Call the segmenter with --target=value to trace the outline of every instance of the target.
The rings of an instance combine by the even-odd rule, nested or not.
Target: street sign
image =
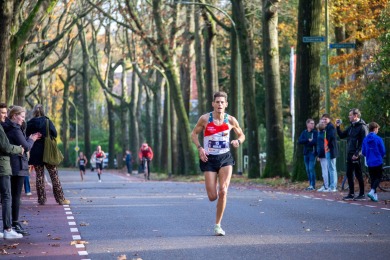
[[[329,47],[330,48],[334,49],[347,48],[356,48],[356,44],[354,43],[332,43],[334,44],[330,44]]]
[[[315,42],[323,42],[327,39],[326,38],[325,36],[305,36],[307,37],[303,37],[303,41],[304,43]]]

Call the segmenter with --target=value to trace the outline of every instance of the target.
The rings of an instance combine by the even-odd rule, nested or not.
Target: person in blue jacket
[[[379,184],[382,172],[383,157],[385,156],[386,152],[383,140],[377,134],[379,130],[380,126],[375,122],[371,122],[368,127],[369,129],[369,134],[364,138],[362,146],[362,153],[366,158],[366,160],[371,180],[371,191],[367,195],[373,202],[378,202],[378,198],[376,190]]]
[[[315,167],[317,151],[316,150],[317,140],[317,136],[318,132],[314,129],[315,127],[315,123],[313,119],[306,119],[306,129],[301,134],[299,138],[298,143],[304,145],[304,160],[306,171],[308,177],[309,183],[309,187],[305,190],[315,190],[315,182],[316,178]]]

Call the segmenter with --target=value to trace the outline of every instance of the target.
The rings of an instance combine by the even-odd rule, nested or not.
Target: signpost
[[[331,43],[333,44],[329,44],[329,48],[334,49],[349,48],[356,48],[356,44],[354,43]]]
[[[324,36],[304,36],[303,38],[303,42],[305,43],[320,42],[324,42],[326,39],[326,37]]]

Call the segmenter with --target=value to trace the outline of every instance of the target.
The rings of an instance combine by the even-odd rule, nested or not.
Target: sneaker
[[[4,230],[4,238],[7,239],[12,239],[23,238],[23,235],[16,232],[12,229],[11,230],[11,231]]]
[[[370,201],[378,202],[377,195],[378,194],[374,194],[368,193],[367,196],[372,200]]]
[[[315,189],[311,186],[307,187],[305,190],[307,191],[311,191]]]
[[[223,236],[225,235],[225,231],[222,229],[220,225],[216,224],[214,227],[214,234],[217,236]]]
[[[364,194],[363,194],[361,195],[360,195],[354,198],[354,200],[359,201],[367,200],[366,199]]]
[[[23,228],[20,224],[21,223],[15,222],[17,223],[13,223],[12,228],[18,233],[24,235],[22,236],[26,236],[30,234],[25,230]]]
[[[32,194],[33,193],[29,192],[25,194],[28,196],[31,196]]]
[[[329,189],[329,192],[337,192],[337,189],[335,188],[331,188],[333,189]]]
[[[99,180],[98,183],[99,181],[99,183],[103,181]]]
[[[343,197],[343,200],[348,201],[354,200],[354,195],[352,194],[348,194],[347,196]]]
[[[70,201],[66,199],[62,200],[64,201],[59,202],[59,205],[69,205],[70,203]]]
[[[325,190],[325,192],[329,190],[323,186],[321,188],[316,191],[320,192],[324,192]]]

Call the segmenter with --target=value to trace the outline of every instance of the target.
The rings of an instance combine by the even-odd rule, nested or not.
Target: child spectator
[[[366,160],[371,180],[371,191],[367,195],[373,202],[378,202],[378,198],[376,190],[379,184],[382,172],[383,157],[384,157],[386,152],[383,140],[377,136],[380,126],[375,122],[371,122],[369,125],[369,134],[364,138],[362,146],[362,153],[366,158]]]

